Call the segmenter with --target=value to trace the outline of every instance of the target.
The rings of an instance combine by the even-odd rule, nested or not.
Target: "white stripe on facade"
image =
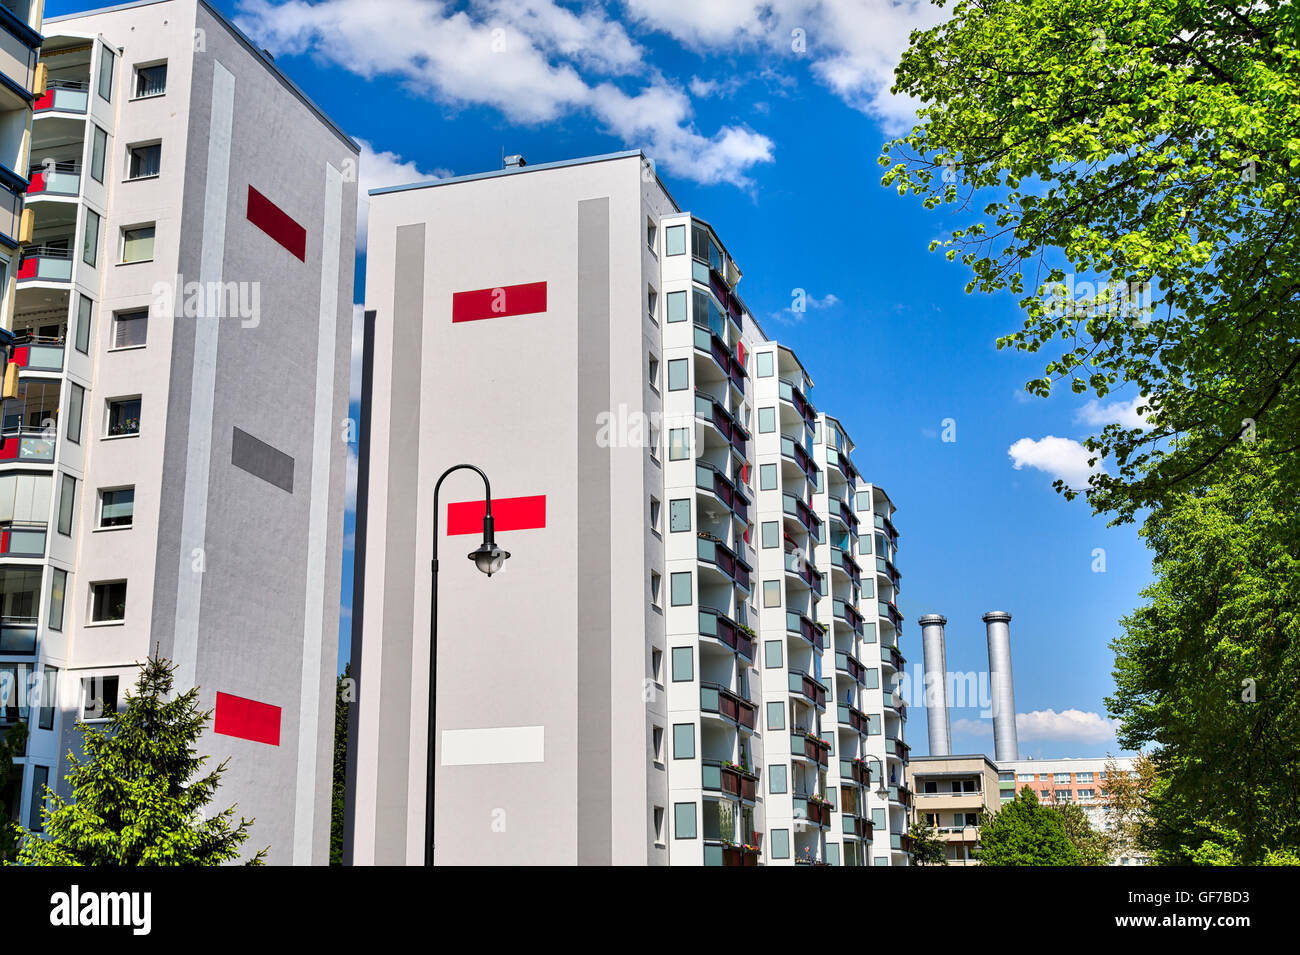
[[[325,169],[324,219],[322,229],[322,254],[311,487],[306,565],[306,598],[304,620],[293,863],[299,865],[312,865],[320,700],[321,664],[326,583],[326,552],[333,439],[333,406],[337,328],[339,263],[341,251],[343,178],[340,171],[327,163]]]
[[[203,577],[203,566],[212,443],[212,428],[215,397],[217,351],[220,319],[217,315],[196,316],[188,428],[188,443],[175,618],[173,658],[178,689],[182,691],[194,685],[195,679]],[[200,263],[200,280],[203,288],[211,288],[222,280],[225,243],[235,85],[234,74],[214,60],[204,202],[203,232]]]
[[[447,766],[519,763],[536,763],[544,761],[544,726],[523,726],[452,730],[443,730],[441,736],[441,765]]]

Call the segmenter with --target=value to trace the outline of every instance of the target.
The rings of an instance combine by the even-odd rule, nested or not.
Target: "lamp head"
[[[483,525],[483,541],[477,549],[467,555],[475,564],[478,569],[489,577],[498,572],[503,568],[505,560],[510,557],[510,553],[499,547],[494,540],[494,520],[489,511],[485,515]]]

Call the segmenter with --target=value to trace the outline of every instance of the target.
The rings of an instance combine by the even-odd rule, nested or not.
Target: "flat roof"
[[[292,93],[345,142],[359,153],[360,146],[326,114],[275,64],[274,59],[221,12],[207,0],[195,0],[198,4],[204,7],[259,59]],[[125,3],[45,18],[43,24],[58,23],[72,21],[95,15],[107,14],[156,4],[172,2],[174,0],[135,0]]]

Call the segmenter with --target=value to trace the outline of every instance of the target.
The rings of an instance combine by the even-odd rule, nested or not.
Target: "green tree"
[[[1002,805],[996,813],[982,812],[980,824],[980,845],[976,855],[981,864],[995,866],[1072,866],[1084,864],[1079,852],[1071,841],[1061,815],[1050,807],[1041,805],[1031,787],[1025,787],[1011,800]]]
[[[334,743],[332,793],[330,865],[343,865],[346,790],[346,771],[349,724],[349,707],[352,683],[350,661],[336,682],[335,736]]]
[[[8,863],[15,857],[18,847],[20,829],[9,820],[9,798],[11,793],[20,794],[22,781],[22,768],[15,766],[14,759],[24,753],[28,730],[25,723],[17,722],[0,734],[0,864]]]
[[[1109,424],[1086,445],[1111,471],[1094,475],[1087,493],[1094,508],[1126,521],[1177,489],[1212,480],[1228,467],[1225,457],[1241,437],[1267,434],[1279,459],[1278,478],[1294,493],[1300,489],[1300,275],[1300,21],[1292,0],[1261,0],[1248,4],[1179,0],[956,0],[948,22],[914,34],[897,70],[895,90],[922,102],[914,131],[883,147],[884,184],[966,221],[948,239],[930,244],[973,270],[967,290],[1019,295],[1024,328],[999,340],[998,346],[1047,355],[1043,373],[1025,388],[1045,397],[1057,382],[1100,399],[1123,387],[1150,412],[1147,430]],[[1130,292],[1150,285],[1145,312],[1124,307]],[[1096,294],[1061,294],[1068,277],[1094,284]]]
[[[946,857],[944,842],[938,839],[935,829],[923,818],[918,818],[910,825],[908,833],[911,843],[911,858],[916,865],[930,865],[945,866],[949,864]]]
[[[1154,862],[1166,864],[1284,864],[1300,845],[1300,618],[1300,515],[1295,496],[1277,477],[1283,461],[1263,440],[1229,451],[1228,468],[1216,483],[1182,492],[1147,518],[1141,531],[1154,554],[1155,581],[1142,593],[1147,602],[1122,621],[1124,633],[1114,642],[1116,693],[1106,701],[1111,715],[1121,721],[1119,744],[1130,749],[1150,748],[1154,768],[1140,840],[1152,848]]]
[[[1105,866],[1110,864],[1114,856],[1115,841],[1113,837],[1094,828],[1083,808],[1074,802],[1051,803],[1049,808],[1060,817],[1067,837],[1078,852],[1080,860],[1078,864],[1086,866]]]
[[[69,752],[72,803],[67,803],[47,788],[50,805],[45,811],[45,838],[25,831],[18,862],[29,865],[93,865],[104,866],[215,865],[236,859],[253,821],[244,819],[233,825],[233,806],[206,819],[202,811],[213,799],[227,764],[223,761],[214,771],[199,776],[208,757],[197,756],[195,746],[212,713],[199,710],[197,689],[192,688],[170,699],[175,667],[155,656],[142,663],[134,694],[127,694],[125,707],[111,718],[102,730],[80,724],[86,755],[84,762]],[[246,864],[262,865],[267,849],[260,850]]]
[[[1148,812],[1151,793],[1157,782],[1156,766],[1149,756],[1140,753],[1134,760],[1133,777],[1111,757],[1105,763],[1105,776],[1101,785],[1101,795],[1107,807],[1111,830],[1115,843],[1114,854],[1147,857],[1154,851],[1154,842],[1151,835],[1152,822]]]

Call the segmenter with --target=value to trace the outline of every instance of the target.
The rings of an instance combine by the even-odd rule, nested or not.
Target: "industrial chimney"
[[[986,624],[994,737],[995,759],[999,763],[1018,759],[1018,748],[1009,631],[1010,614],[999,611],[992,611],[983,615],[982,619]]]
[[[919,619],[922,632],[924,667],[924,705],[926,709],[929,747],[930,754],[936,756],[951,756],[951,739],[948,703],[946,692],[947,678],[945,632],[946,618],[940,614],[927,614]]]

